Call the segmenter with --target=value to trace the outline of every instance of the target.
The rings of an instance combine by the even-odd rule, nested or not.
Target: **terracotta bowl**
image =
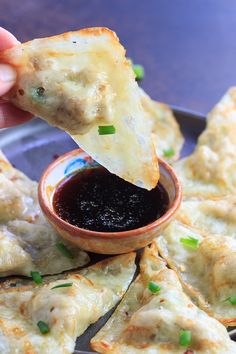
[[[41,178],[39,184],[39,203],[45,215],[48,220],[58,232],[61,236],[81,248],[87,251],[104,254],[116,254],[125,253],[142,248],[147,245],[155,238],[160,235],[172,219],[180,206],[182,192],[180,183],[173,169],[163,160],[159,159],[160,173],[160,182],[168,193],[170,202],[169,207],[165,214],[161,217],[153,222],[143,227],[133,230],[118,232],[102,232],[92,231],[74,226],[63,220],[57,215],[53,208],[52,202],[54,193],[57,186],[64,178],[71,174],[77,173],[84,168],[98,167],[99,165],[81,149],[77,149],[61,156],[48,166]]]

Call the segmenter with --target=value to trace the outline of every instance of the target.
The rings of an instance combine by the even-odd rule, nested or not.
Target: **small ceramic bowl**
[[[77,173],[84,168],[99,167],[98,163],[96,162],[81,149],[77,149],[61,156],[49,165],[41,177],[39,184],[39,203],[45,215],[48,220],[58,232],[61,236],[81,248],[87,251],[104,254],[116,254],[125,253],[139,249],[149,244],[156,237],[160,235],[167,226],[174,216],[180,205],[182,192],[180,183],[173,169],[163,160],[159,159],[160,175],[160,182],[166,190],[170,199],[169,207],[165,214],[161,217],[153,222],[143,227],[127,231],[117,232],[100,232],[84,229],[74,226],[63,220],[57,215],[53,208],[53,196],[57,186],[62,180],[71,174]]]

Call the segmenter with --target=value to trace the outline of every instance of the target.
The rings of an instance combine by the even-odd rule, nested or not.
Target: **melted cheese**
[[[0,292],[0,345],[1,353],[8,354],[22,353],[47,354],[68,354],[74,351],[76,337],[82,334],[90,324],[95,322],[115,305],[120,299],[126,290],[133,277],[136,268],[134,263],[135,253],[119,256],[108,259],[88,268],[86,271],[67,275],[66,279],[54,281],[50,281],[44,285],[38,287],[28,286],[20,286],[13,289],[5,289]],[[41,334],[37,325],[38,321],[43,321],[50,327],[50,332],[45,335]],[[55,286],[67,283],[69,282],[74,284],[70,287],[51,289]]]
[[[204,236],[195,229],[194,229],[175,220],[165,231],[161,237],[156,240],[158,247],[161,254],[172,268],[178,273],[182,282],[187,290],[197,301],[200,307],[215,317],[228,326],[232,326],[236,324],[236,307],[226,300],[231,296],[235,295],[236,283],[236,239],[225,236]],[[182,238],[187,238],[191,236],[199,241],[199,247],[195,249],[185,245],[179,240]]]
[[[132,354],[136,353],[163,354],[183,354],[187,349],[179,346],[179,334],[181,329],[190,330],[192,334],[192,342],[188,349],[193,351],[196,354],[230,354],[236,352],[236,343],[231,341],[224,326],[201,310],[195,306],[183,291],[177,276],[173,270],[166,268],[164,261],[159,258],[154,243],[151,249],[146,248],[141,262],[141,273],[131,286],[111,318],[92,340],[91,344],[93,349],[101,353]],[[161,286],[161,290],[157,294],[152,294],[147,288],[148,281],[154,281]]]
[[[0,276],[4,276],[16,274],[29,275],[32,270],[36,270],[44,274],[54,274],[65,270],[72,269],[85,264],[89,261],[88,255],[84,252],[61,239],[54,229],[48,224],[39,207],[37,196],[37,184],[29,179],[22,173],[11,166],[2,153],[0,155],[0,256]],[[56,246],[58,242],[64,243],[75,257],[72,259],[63,256]]]
[[[185,159],[175,164],[175,169],[182,182],[185,197],[194,196],[205,197],[203,198],[221,197],[227,194],[235,193],[236,189],[236,133],[236,88],[232,87],[225,95],[208,116],[207,123],[207,127],[198,140],[196,148],[193,154]]]
[[[53,37],[33,40],[0,53],[0,61],[14,65],[17,71],[17,84],[5,98],[11,101],[19,107],[45,119],[51,124],[63,129],[68,132],[77,143],[95,160],[112,172],[124,179],[143,188],[150,189],[156,186],[159,178],[158,163],[154,145],[152,139],[150,126],[146,122],[147,114],[141,103],[139,87],[135,80],[134,74],[130,63],[125,57],[125,51],[114,32],[104,28],[90,28]],[[114,125],[116,130],[114,135],[98,135],[98,126]]]

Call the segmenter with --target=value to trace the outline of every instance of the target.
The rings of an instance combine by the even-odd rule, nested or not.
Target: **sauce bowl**
[[[169,197],[169,206],[166,212],[162,216],[151,223],[139,228],[127,231],[113,232],[99,232],[81,228],[74,226],[60,218],[53,208],[53,197],[57,187],[62,180],[73,174],[78,173],[86,168],[96,168],[100,165],[95,161],[86,153],[82,149],[77,149],[63,155],[58,158],[47,167],[40,179],[38,189],[39,201],[41,208],[47,219],[62,237],[66,239],[70,242],[87,251],[102,254],[114,254],[127,253],[139,249],[148,245],[155,238],[159,236],[168,225],[176,213],[181,203],[182,191],[180,183],[173,169],[163,160],[159,158],[160,178],[160,182],[167,192]]]

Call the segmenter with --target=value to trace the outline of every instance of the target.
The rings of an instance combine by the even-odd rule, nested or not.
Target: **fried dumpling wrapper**
[[[184,292],[176,274],[173,270],[167,268],[163,259],[159,258],[155,244],[150,248],[146,248],[141,261],[141,267],[140,274],[132,284],[114,313],[103,328],[98,332],[91,342],[92,349],[100,353],[133,354],[137,353],[160,354],[181,354],[185,353],[206,354],[230,354],[236,351],[236,343],[231,341],[224,326],[194,305]],[[192,339],[190,345],[185,348],[179,344],[180,330],[186,330],[191,331]],[[148,288],[149,281],[152,281],[159,285],[161,289],[157,293],[152,293]]]
[[[206,237],[197,230],[181,223],[178,221],[173,221],[160,237],[156,240],[160,254],[167,262],[172,269],[176,271],[187,292],[191,295],[202,309],[206,311],[209,315],[213,316],[227,326],[236,326],[236,307],[230,301],[230,297],[236,296],[236,240],[227,236],[223,236],[211,235]]]
[[[207,118],[207,126],[205,130],[199,137],[194,153],[185,159],[181,160],[175,164],[175,170],[182,183],[185,198],[192,196],[207,198],[219,198],[225,195],[229,195],[236,192],[236,87],[231,87],[226,93],[220,101],[209,114]]]
[[[218,200],[203,199],[188,199],[183,201],[177,216],[178,220],[185,224],[193,227],[197,229],[206,236],[210,234],[215,234],[224,236],[226,235],[232,237],[236,239],[236,196],[229,196]]]
[[[47,282],[41,286],[36,286],[30,285],[0,290],[0,352],[6,354],[24,353],[45,354],[68,354],[74,351],[76,338],[84,332],[90,324],[95,322],[117,304],[126,290],[134,275],[136,267],[134,262],[135,258],[135,254],[132,253],[107,259],[77,273],[69,274],[61,280]],[[38,326],[39,321],[43,322],[48,326],[49,332],[46,334],[42,334]]]
[[[141,100],[143,107],[147,114],[150,121],[151,127],[152,132],[154,137],[154,143],[157,155],[162,158],[169,162],[172,162],[176,160],[180,157],[180,153],[184,142],[184,138],[180,130],[179,124],[177,122],[171,109],[166,105],[162,103],[152,100],[140,87]]]
[[[37,198],[37,182],[32,181],[28,178],[21,172],[13,167],[9,162],[4,155],[0,149],[0,224],[10,220],[19,219],[26,220],[30,222],[33,221],[38,213],[39,207],[36,202]]]
[[[159,178],[158,162],[149,124],[147,124],[146,113],[140,101],[140,92],[130,63],[126,58],[124,49],[115,33],[105,28],[90,28],[47,38],[36,39],[4,51],[0,53],[0,61],[14,66],[17,71],[17,83],[5,98],[24,110],[28,111],[44,119],[49,123],[62,129],[69,133],[76,142],[94,159],[113,173],[130,182],[146,189],[151,189],[155,187]],[[98,126],[115,126],[115,134],[99,135]]]
[[[59,235],[46,220],[39,206],[37,198],[37,183],[32,181],[21,172],[14,168],[0,150],[0,277],[11,275],[30,275],[31,271],[38,271],[42,274],[54,274],[81,266],[86,265],[89,261],[89,257],[87,253],[65,241]],[[69,257],[61,253],[57,246],[62,243],[70,253]]]

